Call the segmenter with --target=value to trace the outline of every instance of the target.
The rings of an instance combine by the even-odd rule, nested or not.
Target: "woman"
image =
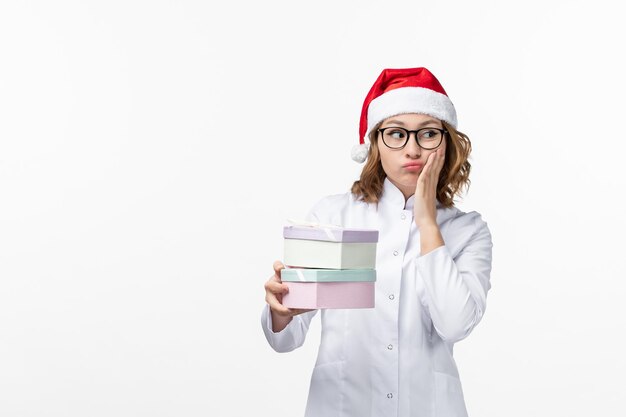
[[[468,336],[482,318],[490,285],[492,242],[488,226],[477,212],[465,213],[454,207],[453,199],[469,182],[471,146],[468,137],[456,130],[456,111],[439,81],[426,68],[384,69],[364,101],[360,124],[360,142],[352,158],[359,161],[367,160],[360,178],[349,193],[329,196],[319,201],[308,215],[310,221],[353,228],[379,229],[376,264],[376,307],[372,309],[323,310],[321,343],[311,382],[306,414],[311,417],[352,416],[467,416],[460,380],[453,355],[453,344]],[[262,324],[268,342],[278,352],[290,351],[302,345],[310,322],[317,311],[286,309],[280,299],[288,289],[280,280],[281,262],[274,263],[274,274],[265,284],[267,306],[263,310]]]

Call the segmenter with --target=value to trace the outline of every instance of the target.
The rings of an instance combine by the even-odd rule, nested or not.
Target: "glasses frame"
[[[427,150],[431,150],[435,149],[439,147],[443,141],[444,135],[449,133],[448,131],[442,128],[427,127],[414,130],[409,130],[401,127],[393,126],[390,126],[376,130],[381,134],[381,138],[384,144],[390,149],[399,150],[404,148],[410,139],[411,133],[415,133],[415,139],[418,146],[423,149]],[[384,136],[384,131],[388,129],[394,129],[406,131],[407,135],[406,139],[404,143],[401,147],[392,147],[388,145],[385,141]],[[426,147],[422,146],[419,142],[419,132],[425,130],[436,130],[441,133],[441,137],[439,142],[436,146],[432,147]]]

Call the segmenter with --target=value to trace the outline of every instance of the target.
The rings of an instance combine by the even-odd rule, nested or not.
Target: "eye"
[[[421,132],[420,136],[425,139],[432,139],[437,137],[440,133],[439,131],[435,130],[426,130]]]
[[[402,140],[406,138],[406,132],[402,130],[398,129],[390,129],[385,131],[386,135],[388,135],[389,138],[393,139]]]

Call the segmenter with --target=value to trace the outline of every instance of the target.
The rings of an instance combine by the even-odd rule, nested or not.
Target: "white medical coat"
[[[319,201],[309,213],[308,220],[352,228],[371,228],[379,230],[376,264],[377,275],[375,305],[374,309],[321,309],[322,332],[317,361],[311,378],[306,417],[390,417],[456,417],[467,416],[462,389],[453,353],[453,344],[466,337],[479,322],[485,312],[487,292],[490,288],[492,249],[491,235],[487,225],[476,212],[465,213],[456,208],[444,208],[437,203],[437,219],[445,244],[420,257],[420,233],[413,220],[413,196],[406,203],[402,193],[387,178],[379,205],[356,201],[351,193],[329,196]],[[318,310],[296,316],[282,332],[274,333],[267,304],[262,312],[262,327],[269,343],[277,352],[288,352],[304,344],[309,324]]]

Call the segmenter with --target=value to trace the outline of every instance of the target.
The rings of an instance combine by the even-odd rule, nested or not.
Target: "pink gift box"
[[[284,282],[289,288],[289,292],[283,296],[282,303],[285,307],[291,308],[314,309],[337,308],[335,309],[348,308],[373,308],[375,305],[375,282],[360,282]]]

